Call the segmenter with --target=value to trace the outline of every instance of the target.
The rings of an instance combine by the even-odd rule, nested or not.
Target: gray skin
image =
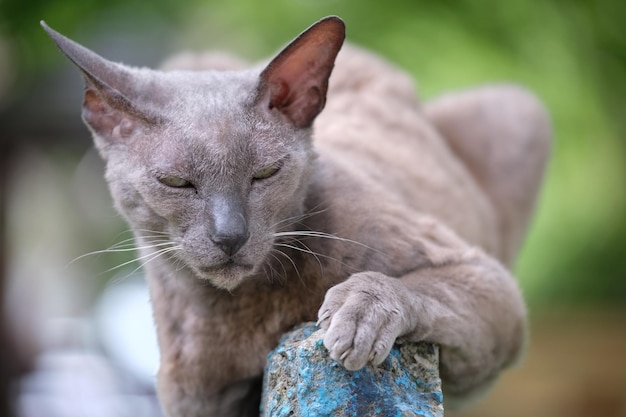
[[[176,72],[139,69],[112,63],[44,26],[55,42],[84,75],[86,82],[83,117],[106,164],[106,178],[117,209],[130,224],[145,260],[161,355],[157,390],[167,416],[258,416],[260,382],[267,355],[284,332],[300,322],[319,320],[330,356],[351,371],[383,362],[397,337],[439,344],[445,403],[446,407],[483,391],[523,350],[526,330],[524,302],[509,269],[519,248],[532,211],[549,150],[550,130],[545,110],[531,94],[517,86],[490,86],[450,94],[425,105],[418,103],[410,77],[374,55],[347,44],[338,56],[345,35],[342,20],[332,16],[317,22],[285,48],[267,65],[247,70],[217,71],[206,68],[229,66],[194,57],[179,60]]]

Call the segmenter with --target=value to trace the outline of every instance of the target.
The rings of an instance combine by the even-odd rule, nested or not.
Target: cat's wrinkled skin
[[[327,95],[327,81],[345,34],[342,21],[331,17],[316,23],[263,68],[239,71],[206,71],[207,65],[223,68],[228,60],[189,56],[169,63],[188,70],[162,72],[113,64],[47,28],[51,36],[86,77],[83,116],[107,165],[106,175],[116,206],[132,227],[144,255],[156,255],[146,266],[161,352],[158,391],[168,416],[257,416],[260,381],[267,354],[285,331],[297,323],[319,319],[330,355],[351,370],[384,360],[397,336],[434,342],[441,346],[441,371],[446,404],[482,390],[521,353],[525,335],[525,307],[517,285],[508,271],[520,246],[538,189],[549,148],[549,127],[543,107],[528,93],[515,86],[491,86],[449,95],[423,106],[418,103],[407,75],[370,53],[347,45],[337,58]]]

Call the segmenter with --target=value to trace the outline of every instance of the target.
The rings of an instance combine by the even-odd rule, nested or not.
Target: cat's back
[[[445,141],[423,114],[411,77],[375,54],[351,45],[345,45],[338,57],[330,82],[326,107],[315,122],[314,141],[321,158],[329,160],[343,172],[358,172],[357,178],[336,175],[337,181],[354,181],[362,183],[364,189],[373,190],[376,195],[363,197],[380,201],[385,200],[404,205],[406,209],[429,214],[441,219],[463,237],[491,252],[497,247],[495,214],[482,189],[477,185],[460,160],[453,154]]]

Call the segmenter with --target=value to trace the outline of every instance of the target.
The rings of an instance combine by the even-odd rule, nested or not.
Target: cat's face
[[[272,249],[275,232],[291,224],[286,220],[300,212],[311,170],[313,154],[308,129],[296,128],[257,105],[251,95],[257,73],[236,73],[213,77],[202,74],[167,74],[155,73],[161,90],[171,82],[173,87],[181,83],[180,77],[188,78],[183,84],[195,86],[194,91],[169,90],[167,94],[173,101],[159,108],[159,121],[154,125],[142,125],[136,128],[131,139],[107,148],[107,179],[117,207],[140,236],[146,236],[142,245],[149,245],[154,231],[166,233],[169,240],[180,249],[169,253],[193,270],[198,277],[207,279],[220,288],[232,289],[246,278],[258,272]]]
[[[92,131],[97,146],[107,163],[106,177],[117,208],[123,214],[137,234],[141,245],[165,245],[174,261],[191,269],[197,277],[208,280],[217,287],[232,290],[247,278],[261,271],[272,250],[276,232],[289,227],[293,217],[300,213],[312,170],[311,124],[324,105],[326,89],[333,63],[344,37],[343,23],[335,18],[327,18],[312,26],[280,53],[263,71],[219,72],[163,72],[133,69],[109,62],[48,28],[48,32],[63,51],[83,72],[87,81],[83,106],[83,118]]]

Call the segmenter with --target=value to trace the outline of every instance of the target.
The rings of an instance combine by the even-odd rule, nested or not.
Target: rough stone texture
[[[265,375],[261,413],[261,417],[346,417],[387,416],[396,417],[419,416],[434,417],[443,416],[441,382],[438,371],[438,348],[428,343],[397,343],[386,361],[378,367],[368,366],[360,371],[350,372],[329,357],[326,349],[323,345],[323,332],[312,324],[304,324],[285,335],[276,349],[269,355]]]

